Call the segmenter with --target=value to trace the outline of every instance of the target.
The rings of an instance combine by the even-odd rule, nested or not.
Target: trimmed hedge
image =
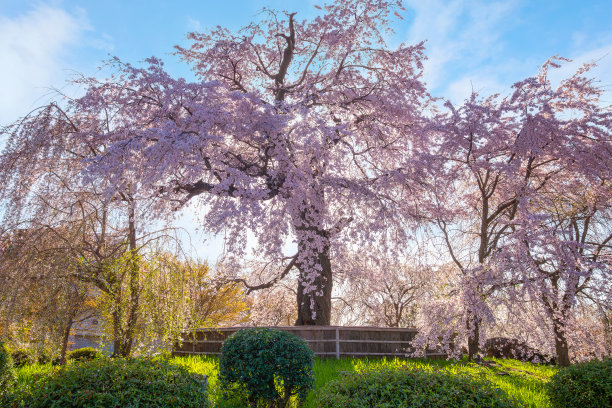
[[[554,374],[547,385],[547,388],[553,408],[589,408],[612,407],[612,359],[609,358],[602,361],[595,360],[584,363],[576,364],[563,369]]]
[[[348,373],[342,378],[330,382],[320,391],[315,401],[315,406],[319,408],[390,408],[397,407],[430,408],[464,407],[477,408],[505,408],[516,407],[515,402],[503,391],[495,387],[488,381],[463,374],[452,374],[443,370],[429,371],[410,369],[387,369],[367,370],[361,373]]]
[[[89,408],[100,407],[170,407],[201,408],[210,406],[205,376],[190,373],[184,368],[175,366],[165,361],[136,359],[96,359],[65,367],[23,397],[22,406],[34,408],[43,408],[52,407],[56,408],[73,407]]]
[[[86,347],[78,349],[71,351],[67,354],[67,359],[70,360],[81,361],[98,359],[105,357],[100,350],[90,347]]]
[[[280,407],[287,405],[291,397],[295,395],[302,402],[306,397],[307,392],[314,387],[313,361],[314,355],[304,340],[291,333],[267,328],[241,329],[224,341],[219,362],[220,369],[219,378],[222,390],[228,395],[246,393],[250,405],[254,407],[258,405]]]

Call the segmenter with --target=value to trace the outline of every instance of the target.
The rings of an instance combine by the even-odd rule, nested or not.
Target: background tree
[[[366,259],[360,259],[356,254],[350,264],[343,265],[338,275],[341,288],[336,294],[337,307],[342,311],[342,321],[351,325],[361,325],[391,327],[406,327],[415,326],[417,314],[430,284],[434,284],[433,273],[427,265],[410,264],[416,262],[417,256],[413,256],[409,259],[387,259],[382,255],[376,260]]]
[[[521,280],[531,302],[541,303],[552,331],[551,336],[554,340],[557,362],[564,367],[570,364],[570,354],[569,331],[575,318],[576,308],[581,305],[594,310],[597,315],[602,316],[600,310],[610,303],[612,275],[612,266],[605,255],[609,253],[612,236],[611,212],[612,206],[609,182],[604,181],[594,186],[574,173],[561,172],[553,184],[531,201],[522,220],[522,228],[514,247],[506,252],[509,262],[501,262],[502,267],[517,268],[522,272]],[[584,345],[574,344],[578,348],[589,348]],[[526,253],[528,260],[522,258]]]
[[[152,241],[170,237],[165,229],[150,230],[147,216],[151,202],[139,192],[136,184],[125,183],[111,195],[102,194],[108,189],[108,179],[86,180],[81,176],[86,163],[107,148],[103,145],[96,144],[82,136],[80,129],[108,125],[108,121],[95,123],[85,115],[68,116],[66,111],[58,105],[52,104],[36,110],[26,117],[5,129],[9,140],[0,158],[0,178],[4,187],[0,193],[0,199],[4,207],[3,220],[5,225],[15,225],[25,229],[43,231],[51,237],[52,246],[46,249],[60,257],[70,267],[58,272],[61,277],[73,279],[93,287],[114,299],[114,352],[118,355],[130,355],[138,320],[141,276],[137,254]],[[36,246],[30,246],[28,250],[36,251]]]
[[[499,254],[518,245],[516,239],[545,253],[549,248],[531,234],[534,218],[530,214],[530,205],[543,199],[552,184],[568,175],[594,188],[610,178],[609,154],[612,150],[610,133],[611,113],[600,105],[601,90],[585,76],[590,66],[586,66],[554,88],[548,77],[549,67],[559,67],[554,59],[544,65],[538,75],[515,84],[513,94],[505,99],[495,95],[483,100],[475,94],[458,110],[447,102],[448,112],[434,118],[431,130],[432,151],[430,173],[429,203],[425,205],[434,224],[438,227],[450,257],[463,275],[460,292],[464,321],[467,328],[469,357],[475,356],[483,339],[481,333],[483,321],[494,322],[490,301],[498,289],[511,285],[527,285],[534,281],[532,277],[513,273],[513,268],[499,267]],[[524,254],[514,258],[517,268],[530,262]],[[605,246],[607,234],[601,237]]]
[[[532,300],[541,302],[551,324],[558,364],[565,366],[570,365],[567,324],[579,298],[595,304],[609,303],[610,291],[611,265],[608,258],[612,233],[610,226],[611,193],[610,180],[612,167],[609,160],[612,149],[612,111],[601,107],[602,90],[593,81],[584,76],[592,65],[587,65],[555,87],[549,81],[548,66],[558,66],[550,61],[535,79],[519,83],[511,101],[515,109],[529,113],[526,118],[524,137],[530,139],[529,144],[523,143],[522,150],[528,148],[531,154],[540,156],[541,170],[534,175],[539,188],[536,194],[529,194],[529,200],[523,200],[517,220],[518,228],[513,240],[514,245],[507,248],[504,254],[511,264],[500,262],[524,273],[517,279],[532,295]]]
[[[291,287],[281,283],[270,288],[255,292],[248,296],[247,301],[249,309],[249,317],[248,324],[254,326],[290,326],[294,324],[297,316],[297,311],[295,307],[295,290]]]
[[[139,262],[140,277],[139,316],[134,332],[134,349],[139,353],[157,352],[172,346],[186,330],[201,327],[211,327],[234,326],[244,323],[249,314],[242,286],[236,283],[228,283],[226,279],[210,269],[207,263],[179,257],[158,247],[141,251]],[[104,313],[107,333],[114,338],[114,311],[116,307],[116,300],[105,293],[101,300],[105,303]],[[122,318],[124,326],[128,318],[125,314]],[[130,297],[124,295],[124,302],[128,302]],[[123,282],[127,291],[127,282]]]
[[[69,254],[57,247],[56,236],[51,231],[41,228],[34,229],[10,231],[4,239],[0,256],[0,273],[3,283],[0,293],[1,304],[0,311],[2,337],[18,347],[24,346],[33,349],[40,357],[59,352],[60,362],[64,363],[69,338],[73,325],[98,314],[92,293],[86,285],[74,278],[72,274],[74,263]]]

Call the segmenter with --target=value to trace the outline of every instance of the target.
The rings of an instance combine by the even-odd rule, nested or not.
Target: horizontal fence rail
[[[363,357],[371,356],[382,357],[407,357],[412,351],[411,342],[418,332],[415,328],[359,327],[329,326],[280,326],[269,328],[290,332],[305,340],[316,356],[337,358],[350,356]],[[181,342],[174,345],[172,355],[219,355],[224,340],[232,334],[246,327],[229,327],[227,328],[202,328],[183,333]],[[433,351],[429,351],[424,354],[429,358],[446,358],[446,354]]]

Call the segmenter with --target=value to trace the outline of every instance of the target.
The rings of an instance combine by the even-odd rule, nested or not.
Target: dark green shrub
[[[52,363],[53,359],[54,361],[54,356],[51,350],[45,348],[38,351],[37,356],[37,362],[40,364],[47,364]]]
[[[338,407],[349,408],[379,408],[408,407],[435,408],[440,407],[501,408],[517,406],[508,395],[485,380],[462,374],[452,374],[446,371],[429,371],[399,368],[372,370],[361,373],[348,373],[342,378],[330,382],[319,392],[314,405],[319,408],[334,408]]]
[[[98,359],[104,357],[101,351],[97,349],[90,347],[86,347],[78,349],[71,351],[67,354],[67,359],[70,360],[81,361]]]
[[[20,348],[11,352],[11,354],[15,367],[22,367],[26,365],[31,365],[37,362],[36,354],[32,350],[24,348]]]
[[[547,390],[554,408],[576,407],[587,408],[612,407],[612,359],[609,358],[602,361],[598,360],[573,365],[559,371],[552,376],[547,386]]]
[[[5,393],[8,389],[16,380],[16,374],[15,372],[12,358],[10,354],[3,343],[0,343],[0,395]]]
[[[184,368],[176,366],[162,360],[128,359],[96,359],[65,367],[33,389],[23,398],[22,405],[34,408],[52,407],[56,408],[73,407],[89,408],[98,407],[195,407],[209,407],[206,379],[200,375],[190,373]]]
[[[220,367],[219,378],[222,389],[229,395],[234,391],[245,393],[251,406],[263,405],[268,406],[286,406],[292,396],[296,395],[299,400],[304,400],[308,391],[314,387],[313,364],[314,355],[307,345],[305,341],[290,333],[267,328],[257,328],[240,330],[229,337],[223,344],[219,363]]]

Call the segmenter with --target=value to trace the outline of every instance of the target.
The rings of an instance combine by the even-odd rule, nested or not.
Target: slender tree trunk
[[[132,348],[134,342],[135,332],[138,317],[139,301],[139,268],[137,256],[134,251],[132,252],[129,266],[130,302],[125,331],[123,338],[123,345],[121,355],[126,357],[131,354]]]
[[[121,330],[120,341],[116,344],[119,348],[115,350],[115,354],[124,357],[128,357],[132,351],[138,318],[140,287],[140,269],[137,249],[135,219],[135,211],[133,201],[129,201],[128,241],[129,249],[129,259],[127,264],[130,293],[130,298],[129,305],[127,309],[127,320],[125,326],[125,330]],[[119,317],[121,321],[121,314]]]
[[[130,257],[128,266],[129,270],[130,302],[126,327],[124,351],[124,356],[129,356],[134,342],[135,331],[138,318],[139,306],[140,284],[140,266],[137,251],[134,207],[130,206],[129,233],[129,241]]]
[[[62,344],[60,355],[60,363],[61,365],[65,365],[70,332],[74,322],[74,319],[72,315],[70,315],[67,322],[63,335]]]
[[[113,357],[122,356],[121,352],[123,347],[122,346],[122,335],[121,314],[122,316],[120,300],[121,301],[120,296],[115,298],[115,302],[114,309],[112,313],[113,327]]]
[[[122,305],[122,296],[123,292],[119,289],[119,293],[114,296],[114,309],[112,313],[113,329],[113,357],[127,357],[131,354],[135,333],[135,329],[138,315],[139,299],[139,288],[138,284],[139,274],[139,269],[137,259],[130,259],[128,268],[130,268],[128,277],[130,280],[130,303],[125,311]],[[124,323],[124,312],[127,312],[127,319]]]
[[[297,300],[298,316],[295,325],[330,325],[331,315],[332,272],[328,249],[317,255],[316,263],[320,268],[321,273],[313,282],[314,290],[308,290],[305,286],[305,274],[309,272],[298,264],[300,275],[298,282]]]

